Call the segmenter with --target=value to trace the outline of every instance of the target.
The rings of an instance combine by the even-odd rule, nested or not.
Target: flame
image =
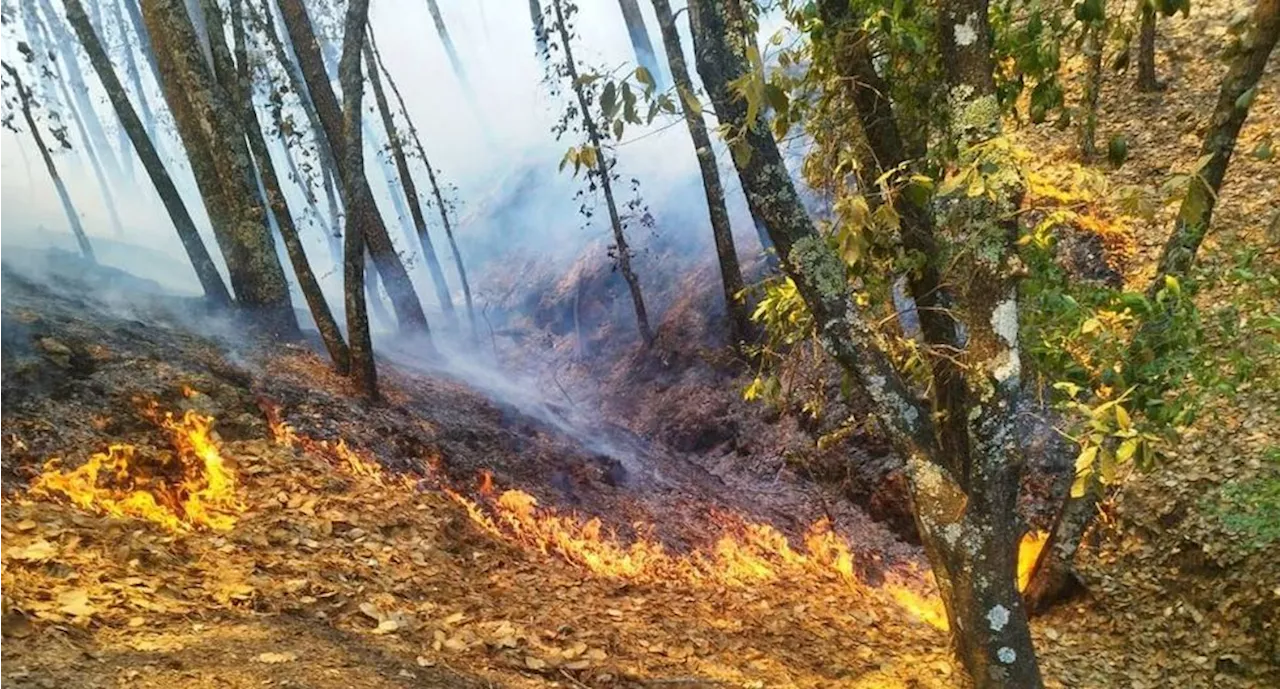
[[[260,399],[259,405],[266,416],[273,440],[278,445],[291,448],[298,444],[299,438],[293,426],[283,419],[280,406]]]
[[[198,527],[224,531],[231,528],[244,507],[236,495],[236,477],[226,465],[212,431],[213,419],[188,410],[179,420],[167,412],[162,418],[153,409],[147,414],[170,434],[176,455],[143,456],[132,444],[114,444],[104,453],[94,453],[86,463],[73,470],[63,470],[60,458],[49,460],[29,488],[33,494],[51,496],[60,494],[82,509],[117,517],[133,517],[148,520],[173,531],[187,531]]]
[[[1017,577],[1019,591],[1025,591],[1029,583],[1040,554],[1050,535],[1046,532],[1037,530],[1025,533],[1020,542],[1017,565]]]
[[[829,520],[823,519],[810,526],[803,538],[804,550],[793,548],[785,535],[770,525],[744,522],[732,517],[715,516],[725,531],[709,549],[682,554],[668,552],[643,523],[634,525],[638,535],[626,543],[596,518],[585,520],[538,507],[537,498],[520,490],[506,490],[483,505],[445,487],[445,493],[464,508],[471,520],[485,531],[497,537],[522,543],[546,554],[554,554],[597,575],[635,581],[683,581],[693,584],[742,586],[814,576],[837,580],[860,592],[871,592],[854,571],[854,557],[846,542],[832,530]],[[944,631],[948,622],[940,599],[922,592],[919,585],[901,576],[891,576],[882,587],[896,603],[919,619]],[[482,492],[492,490],[492,477],[487,471],[480,477]]]
[[[492,472],[488,470],[483,470],[481,473],[481,478],[478,490],[481,495],[487,497],[492,496],[494,492],[494,488]]]

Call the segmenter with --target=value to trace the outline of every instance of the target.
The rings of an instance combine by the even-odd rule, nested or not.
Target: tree
[[[1162,289],[1187,281],[1195,256],[1209,229],[1211,218],[1238,136],[1257,92],[1268,60],[1280,35],[1280,0],[1258,0],[1244,34],[1232,38],[1232,62],[1225,76],[1200,149],[1200,164],[1187,178],[1187,189],[1171,233],[1158,260],[1156,275],[1147,289],[1147,299],[1158,306],[1146,312],[1137,327],[1124,365],[1128,378],[1123,384],[1144,383],[1157,389],[1143,392],[1145,397],[1158,397],[1162,381],[1151,381],[1142,368],[1178,345],[1167,333],[1179,302],[1158,298]],[[1119,449],[1105,446],[1094,453],[1098,458],[1079,468],[1081,484],[1063,505],[1042,551],[1025,594],[1030,608],[1040,611],[1058,599],[1073,583],[1072,562],[1092,521],[1105,487],[1101,472],[1096,466]]]
[[[1138,54],[1137,84],[1139,91],[1148,92],[1160,90],[1160,84],[1156,77],[1155,62],[1156,16],[1156,0],[1140,0],[1139,4],[1140,20]]]
[[[267,205],[273,214],[300,289],[308,306],[326,349],[338,372],[345,374],[350,370],[350,354],[337,323],[311,268],[271,158],[267,144],[257,117],[253,96],[254,88],[249,64],[243,0],[231,0],[231,23],[233,31],[235,51],[235,77],[231,86],[240,106],[251,153],[254,157],[267,198]],[[214,41],[225,47],[225,38],[221,28],[223,24],[216,2],[206,0],[206,15]]]
[[[749,146],[749,155],[735,157],[748,201],[764,219],[787,273],[804,299],[824,347],[870,397],[880,423],[907,464],[918,529],[947,610],[957,654],[979,687],[1042,687],[1026,616],[1015,581],[1017,534],[1016,503],[1021,462],[1013,421],[1021,387],[1017,304],[1011,219],[1020,181],[994,143],[1001,133],[986,1],[956,0],[941,3],[938,21],[939,51],[947,67],[953,123],[949,133],[959,167],[982,176],[987,195],[953,200],[948,220],[984,237],[987,256],[965,260],[965,282],[953,308],[968,330],[963,398],[920,401],[879,343],[850,291],[846,268],[807,216],[772,138],[759,119],[748,122],[748,103],[729,86],[748,74],[746,39],[751,34],[749,18],[736,0],[692,0],[689,7],[698,66],[719,118]],[[943,445],[934,418],[963,420],[963,444]],[[937,263],[940,254],[921,258]]]
[[[731,338],[736,342],[746,338],[751,330],[746,306],[738,297],[745,287],[735,247],[723,190],[711,141],[686,65],[675,20],[668,0],[653,0],[673,81],[681,97],[683,116],[691,137],[700,169],[720,270],[727,313],[729,317]]]
[[[662,77],[662,73],[641,12],[638,0],[618,0],[621,12],[639,65],[647,69],[652,76],[659,90],[665,89]]]
[[[559,65],[561,74],[574,91],[583,128],[587,134],[589,147],[585,147],[577,153],[577,159],[585,164],[592,171],[605,199],[614,238],[614,250],[619,269],[627,283],[641,336],[646,346],[652,342],[653,336],[638,278],[633,269],[631,262],[632,257],[612,187],[612,166],[614,161],[608,156],[603,146],[603,138],[595,119],[596,115],[587,96],[586,85],[580,75],[572,52],[570,28],[567,21],[576,7],[565,0],[551,0],[555,24],[563,49],[563,62]]]
[[[477,336],[478,332],[471,291],[465,265],[453,234],[449,206],[443,197],[435,170],[426,153],[417,129],[409,115],[406,105],[394,79],[383,63],[373,35],[370,31],[369,44],[378,66],[395,96],[418,155],[426,169],[433,196],[438,209],[459,277],[473,337]]]
[[[238,303],[274,336],[295,339],[299,334],[286,280],[266,220],[266,214],[254,182],[254,172],[240,117],[212,71],[202,52],[190,17],[180,0],[143,0],[142,7],[144,21],[154,46],[164,95],[188,155],[199,188],[224,257]]]
[[[387,100],[378,71],[377,61],[372,52],[371,41],[366,41],[364,51],[369,80],[388,140],[388,145],[397,170],[419,242],[433,282],[438,300],[451,327],[457,328],[457,319],[449,288],[430,237],[415,183],[405,155],[402,141]]]
[[[426,317],[405,267],[396,253],[385,223],[376,206],[365,172],[362,157],[358,169],[349,166],[353,158],[348,152],[344,115],[328,78],[323,58],[305,7],[301,0],[279,0],[279,6],[311,101],[314,105],[324,136],[337,159],[348,231],[354,222],[362,228],[361,233],[386,287],[402,331],[426,335],[429,331]],[[353,369],[357,366],[356,343],[351,342]]]
[[[156,138],[155,122],[141,77],[133,48],[135,42],[129,40],[129,28],[121,8],[121,4],[130,4],[133,0],[116,0],[108,2],[113,20],[119,28],[119,32],[122,40],[122,50],[127,75],[133,86],[139,105],[141,118],[148,136],[153,142]],[[147,43],[140,35],[136,42],[145,52]],[[140,27],[133,26],[135,33]]]
[[[1080,124],[1080,142],[1082,158],[1087,161],[1095,159],[1097,153],[1096,140],[1098,101],[1101,88],[1103,45],[1108,22],[1106,17],[1105,0],[1096,0],[1092,2],[1084,2],[1078,6],[1083,9],[1076,15],[1082,18],[1084,34],[1082,48],[1086,63],[1086,67],[1081,107],[1082,113]]]
[[[220,307],[231,306],[231,297],[177,189],[127,95],[99,38],[92,28],[80,0],[64,0],[68,22],[77,35],[110,101],[165,208],[202,286],[206,298],[214,305]]]
[[[361,105],[364,78],[360,67],[361,49],[366,31],[368,12],[368,0],[350,0],[347,9],[343,50],[339,71],[345,102],[343,126],[344,187],[347,191],[346,198],[358,198],[369,193],[363,172],[363,148],[361,144]],[[344,286],[348,332],[351,343],[352,376],[358,388],[371,400],[378,399],[377,376],[365,304],[364,257],[364,222],[354,213],[348,213],[344,242]],[[366,186],[362,191],[357,187],[362,184]]]
[[[9,63],[3,63],[3,69],[9,76],[13,83],[19,99],[20,108],[32,138],[35,143],[52,181],[66,216],[73,235],[84,257],[90,261],[96,263],[96,257],[68,191],[58,171],[51,154],[40,132],[32,112],[32,95],[23,83],[18,72]]]

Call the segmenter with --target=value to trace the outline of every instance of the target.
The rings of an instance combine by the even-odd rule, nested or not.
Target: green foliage
[[[1226,530],[1243,538],[1247,547],[1259,550],[1266,548],[1280,540],[1280,447],[1273,446],[1264,452],[1264,458],[1267,463],[1264,475],[1248,480],[1228,482],[1206,496],[1200,505],[1205,513],[1213,515]]]

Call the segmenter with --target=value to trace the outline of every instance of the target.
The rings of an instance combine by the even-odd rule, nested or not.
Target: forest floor
[[[313,353],[299,349],[265,354],[169,297],[143,298],[147,287],[71,266],[56,275],[57,291],[5,269],[3,295],[3,683],[16,687],[593,687],[962,687],[918,550],[836,490],[806,480],[780,455],[808,436],[795,422],[741,403],[746,378],[706,373],[723,357],[686,334],[692,310],[669,310],[658,347],[669,373],[636,375],[615,359],[599,406],[566,392],[532,395],[515,374],[468,378],[387,363],[382,370],[388,405],[367,408]],[[1105,506],[1103,523],[1080,558],[1089,593],[1035,620],[1034,635],[1047,681],[1053,687],[1266,687],[1280,685],[1280,363],[1275,322],[1280,313],[1280,239],[1272,226],[1280,180],[1277,164],[1250,155],[1268,133],[1280,131],[1280,82],[1274,59],[1234,156],[1202,260],[1201,313],[1214,324],[1207,356],[1225,375],[1165,466],[1128,477]],[[1190,17],[1161,22],[1158,69],[1170,88],[1159,94],[1137,94],[1130,75],[1107,75],[1099,140],[1123,133],[1130,141],[1130,159],[1118,169],[1097,165],[1111,187],[1156,186],[1192,164],[1224,68],[1216,59],[1231,2],[1197,4]],[[121,489],[160,493],[213,450],[236,483],[206,497],[214,529],[167,528],[144,518],[81,511],[56,491],[27,490],[46,459],[61,456],[73,468],[101,452],[133,462]],[[1126,279],[1139,286],[1171,225],[1173,207],[1162,207],[1152,223],[1131,218],[1114,259]],[[1046,126],[1015,130],[1049,177],[1073,174],[1074,134]],[[116,505],[158,519],[178,508],[186,492],[154,505]],[[682,405],[710,406],[723,429],[688,417]],[[768,453],[744,449],[760,438]]]

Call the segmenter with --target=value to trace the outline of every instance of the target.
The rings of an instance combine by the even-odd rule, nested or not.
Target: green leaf
[[[678,91],[685,108],[696,117],[700,117],[702,113],[702,107],[700,102],[696,96],[684,87],[679,87]]]
[[[1256,83],[1252,88],[1248,89],[1237,98],[1234,105],[1237,110],[1247,111],[1256,97],[1258,92],[1258,86]]]
[[[623,120],[619,119],[614,121],[613,128],[613,134],[615,139],[620,141],[623,133],[625,124]]]
[[[607,119],[613,119],[617,106],[616,96],[617,94],[615,84],[611,81],[606,84],[602,92],[600,99],[600,103],[603,116]]]
[[[646,87],[646,91],[652,90],[655,86],[655,82],[649,70],[643,66],[638,66],[634,73],[637,80]]]

